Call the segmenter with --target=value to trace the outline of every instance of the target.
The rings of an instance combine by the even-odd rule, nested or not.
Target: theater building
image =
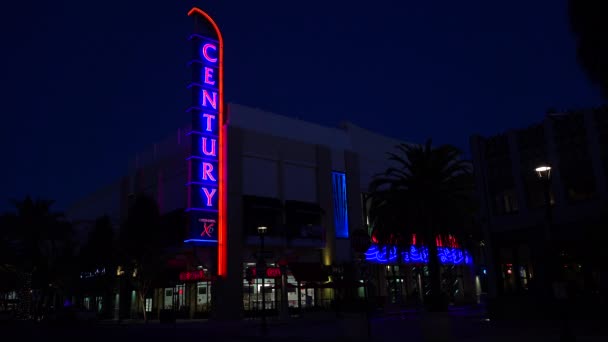
[[[265,259],[270,267],[277,266],[280,260],[287,262],[289,306],[323,305],[331,300],[331,292],[319,289],[319,285],[329,280],[326,266],[352,263],[353,258],[349,236],[354,229],[365,227],[362,198],[374,174],[384,171],[388,165],[386,154],[400,141],[368,131],[351,123],[345,123],[338,128],[327,127],[231,103],[227,106],[228,126],[228,258],[234,261],[235,272],[239,274],[239,286],[233,290],[232,297],[237,297],[244,310],[253,309],[258,305],[261,280],[247,281],[247,269],[255,265],[260,247],[259,226],[268,227],[264,239]],[[72,220],[85,220],[108,214],[117,224],[126,218],[130,198],[137,193],[144,192],[155,198],[163,214],[186,210],[187,202],[188,165],[184,162],[191,153],[190,126],[178,129],[165,140],[155,144],[133,158],[127,175],[118,181],[96,192],[72,206],[67,213]],[[195,272],[191,276],[182,275],[182,282],[176,274],[175,286],[169,286],[151,302],[150,307],[188,306],[194,312],[207,310],[212,283],[206,281],[194,282]],[[198,265],[204,270],[206,280],[217,273],[217,246],[189,243],[188,227],[174,227],[186,233],[178,258],[183,261],[183,271],[198,271]],[[266,280],[270,307],[281,297],[276,288],[281,280],[278,272]],[[183,305],[195,299],[197,305]],[[300,283],[300,297],[295,291]]]
[[[126,219],[132,199],[138,194],[145,193],[155,199],[163,215],[187,215],[187,223],[169,229],[166,235],[176,241],[168,265],[177,271],[156,284],[156,289],[143,301],[136,298],[135,293],[121,289],[108,305],[118,308],[129,300],[132,317],[144,309],[154,314],[165,308],[180,312],[185,317],[195,317],[211,311],[218,317],[237,318],[248,312],[266,308],[284,313],[291,307],[330,306],[335,301],[340,280],[349,279],[348,286],[362,296],[361,274],[356,274],[351,238],[352,231],[367,228],[364,200],[366,190],[374,175],[386,170],[389,165],[387,155],[400,141],[367,130],[346,122],[336,129],[235,104],[226,104],[223,99],[223,40],[218,27],[207,14],[195,8],[188,12],[195,24],[189,39],[193,48],[191,65],[193,78],[187,89],[192,93],[192,102],[183,115],[191,119],[191,124],[177,129],[163,141],[152,145],[134,157],[125,176],[73,205],[67,213],[73,221],[87,222],[101,215],[108,215],[117,226]],[[400,264],[408,257],[407,265],[420,267],[425,263],[424,250],[409,250],[396,259],[384,258],[387,247],[371,246],[365,258],[373,265],[370,272],[374,296],[382,299],[397,295],[389,290],[389,283],[406,279],[405,292],[419,285],[415,277],[405,275],[416,270],[398,270],[385,264],[393,262]],[[448,265],[471,265],[471,256],[451,245],[443,249]],[[99,295],[91,293],[87,301],[91,307],[99,307]],[[460,281],[460,291],[475,291],[470,281]]]

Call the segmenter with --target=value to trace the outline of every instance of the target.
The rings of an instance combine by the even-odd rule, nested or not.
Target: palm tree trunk
[[[441,267],[439,262],[435,231],[433,221],[433,217],[429,214],[427,217],[427,222],[425,242],[428,249],[428,262],[431,293],[429,297],[429,301],[428,306],[431,311],[447,311],[447,306],[444,302],[441,287]]]
[[[143,318],[145,323],[148,323],[146,310],[145,299],[145,290],[141,290],[139,294],[140,300],[140,304],[142,308],[143,314]]]
[[[400,281],[402,281],[402,277],[404,266],[402,258],[402,248],[399,244],[397,247],[397,265],[399,270],[398,272]],[[399,288],[398,293],[399,293],[398,304],[402,305],[404,304],[403,291],[404,283],[399,281],[399,285],[398,283]]]
[[[431,294],[429,299],[430,301],[429,305],[431,311],[443,311],[448,308],[444,308],[443,294],[441,290],[441,267],[439,262],[438,253],[438,249],[433,238],[427,246],[429,251],[428,258],[429,276],[430,280]]]

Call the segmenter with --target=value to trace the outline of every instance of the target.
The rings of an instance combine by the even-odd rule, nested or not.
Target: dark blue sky
[[[332,126],[345,119],[372,130],[413,142],[421,142],[430,136],[438,143],[451,143],[468,150],[467,139],[473,132],[488,135],[539,121],[547,108],[580,108],[602,104],[599,91],[591,86],[576,62],[574,41],[568,26],[566,0],[466,1],[334,1],[320,0],[298,1],[168,1],[110,0],[101,2],[24,0],[2,5],[0,12],[1,37],[0,72],[2,123],[0,127],[2,170],[0,176],[0,209],[8,209],[5,199],[31,195],[58,200],[58,209],[125,173],[129,156],[158,140],[189,119],[183,111],[189,103],[187,62],[190,50],[186,38],[193,26],[186,13],[194,4],[212,14],[220,26],[226,39],[226,100]]]

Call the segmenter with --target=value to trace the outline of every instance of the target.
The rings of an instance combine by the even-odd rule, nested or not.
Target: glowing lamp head
[[[551,167],[547,165],[542,165],[535,168],[535,170],[540,180],[541,179],[550,179],[551,173]]]
[[[258,228],[257,226],[257,231],[259,235],[265,235],[267,231],[268,228],[265,226],[259,226]]]

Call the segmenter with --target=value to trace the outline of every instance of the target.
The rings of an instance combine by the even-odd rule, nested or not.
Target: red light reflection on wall
[[[282,274],[280,268],[278,267],[268,267],[266,270],[266,278],[277,278],[281,277]],[[254,278],[258,278],[257,275],[257,269],[254,267],[251,268],[252,275]]]
[[[460,248],[460,245],[457,240],[455,236],[450,234],[446,235],[436,235],[435,239],[435,243],[437,247],[441,247]],[[385,243],[392,244],[399,244],[402,240],[401,236],[396,236],[391,234]],[[423,243],[425,242],[414,233],[411,237],[410,245],[418,245],[419,243]],[[371,239],[372,243],[376,244],[380,243],[375,230],[371,235]]]
[[[197,281],[208,280],[203,270],[199,270],[195,271],[189,271],[181,272],[179,275],[179,280],[183,282],[193,281]]]

